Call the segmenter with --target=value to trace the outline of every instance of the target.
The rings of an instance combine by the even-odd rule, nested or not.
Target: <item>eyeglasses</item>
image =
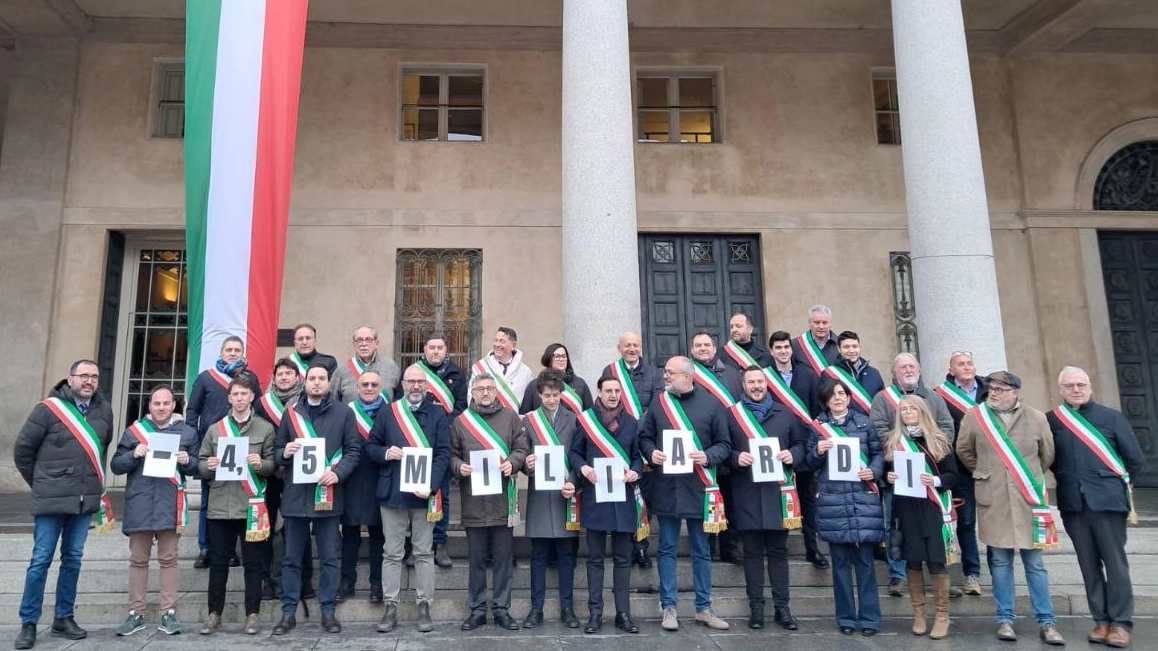
[[[358,386],[365,388],[376,388],[381,386],[381,382],[359,382]]]
[[[1017,391],[1017,389],[1010,387],[999,387],[991,385],[988,390],[991,395],[1001,395],[1003,394]]]
[[[958,356],[966,356],[972,358],[973,356],[972,351],[962,350],[956,350],[951,353],[950,358]]]
[[[354,338],[353,341],[356,345],[367,344],[373,343],[377,340],[376,338],[366,337],[360,337],[358,338]]]
[[[1085,390],[1091,386],[1087,383],[1065,383],[1060,385],[1063,389],[1068,390]]]
[[[556,353],[552,354],[552,359],[568,359],[568,354],[566,353]]]
[[[99,374],[72,374],[71,376],[79,379],[84,382],[97,382],[99,379]]]
[[[479,387],[474,387],[471,392],[478,393],[493,393],[497,391],[497,388],[493,386],[483,386]]]
[[[419,385],[427,383],[427,381],[424,377],[419,379],[405,379],[402,381],[406,384],[415,385]]]
[[[663,375],[667,376],[686,375],[690,376],[692,374],[687,372],[675,371],[670,371],[664,368]]]

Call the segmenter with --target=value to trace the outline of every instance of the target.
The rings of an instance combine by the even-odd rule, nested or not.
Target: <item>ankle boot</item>
[[[913,615],[912,634],[920,636],[924,635],[928,632],[925,610],[926,600],[923,570],[907,570],[907,581],[913,609]]]
[[[931,639],[943,639],[949,635],[950,619],[949,615],[950,583],[949,574],[932,575],[933,599],[935,610],[934,622],[930,636]]]

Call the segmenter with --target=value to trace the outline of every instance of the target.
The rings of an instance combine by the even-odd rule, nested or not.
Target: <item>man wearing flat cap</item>
[[[973,473],[978,511],[978,537],[987,547],[988,566],[993,580],[993,592],[997,613],[997,638],[1008,641],[1017,640],[1012,623],[1014,619],[1014,590],[1013,567],[1015,551],[1021,556],[1032,607],[1044,642],[1051,645],[1065,645],[1064,639],[1058,630],[1050,598],[1048,574],[1044,566],[1042,550],[1058,546],[1057,529],[1049,508],[1044,472],[1053,462],[1055,454],[1054,441],[1045,414],[1020,402],[1021,379],[1009,371],[998,371],[985,378],[990,389],[986,400],[966,413],[961,423],[956,448],[959,461]]]

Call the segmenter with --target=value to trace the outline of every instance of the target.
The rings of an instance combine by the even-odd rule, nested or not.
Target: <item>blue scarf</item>
[[[764,400],[759,403],[752,402],[746,393],[742,398],[742,402],[747,409],[751,412],[758,422],[763,422],[774,405],[771,393],[766,393]]]
[[[237,372],[246,367],[246,360],[242,358],[228,364],[220,356],[215,364],[217,370],[233,378]]]
[[[380,393],[376,400],[372,403],[366,404],[368,403],[361,402],[362,409],[372,418],[374,418],[377,412],[385,402]],[[360,397],[358,401],[361,401]]]

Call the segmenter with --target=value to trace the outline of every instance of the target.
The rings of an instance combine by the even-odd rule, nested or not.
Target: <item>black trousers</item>
[[[341,585],[353,587],[357,584],[357,566],[361,540],[361,525],[341,525],[342,538],[340,579]],[[383,527],[379,525],[367,525],[369,549],[368,548],[369,578],[370,587],[382,585],[383,551],[385,541]]]
[[[764,592],[764,571],[766,566],[769,581],[771,585],[774,607],[787,606],[789,601],[789,575],[787,542],[788,538],[788,530],[755,530],[740,532],[743,546],[743,563],[747,596],[751,607],[763,607],[765,603]]]
[[[258,542],[246,542],[247,519],[209,519],[207,529],[209,548],[208,612],[223,613],[230,562],[240,537],[241,543],[241,553],[244,572],[244,601],[246,615],[260,613],[262,582],[268,570],[272,553],[269,539]]]
[[[468,593],[469,605],[472,615],[485,615],[487,611],[487,561],[491,560],[493,593],[491,604],[492,615],[508,614],[511,601],[513,555],[513,529],[503,526],[471,527],[465,528],[468,544]]]
[[[711,534],[711,537],[717,539],[716,551],[720,557],[738,554],[741,538],[740,534],[731,528],[717,534]],[[733,476],[729,473],[725,473],[718,476],[718,483],[725,506],[725,513],[732,509],[734,504],[733,491]]]
[[[589,615],[603,615],[604,563],[607,537],[611,538],[613,566],[613,591],[616,614],[623,613],[630,615],[630,597],[629,593],[634,534],[623,532],[607,532],[587,529],[587,582],[589,597]]]
[[[818,551],[817,542],[816,495],[815,477],[814,473],[799,472],[795,474],[801,505],[802,517],[802,531],[807,553],[813,553]]]
[[[1118,624],[1132,630],[1132,618],[1134,610],[1134,599],[1125,547],[1127,539],[1126,519],[1128,514],[1121,512],[1101,512],[1085,510],[1078,512],[1061,512],[1066,532],[1073,542],[1084,584],[1091,616],[1097,623]]]

